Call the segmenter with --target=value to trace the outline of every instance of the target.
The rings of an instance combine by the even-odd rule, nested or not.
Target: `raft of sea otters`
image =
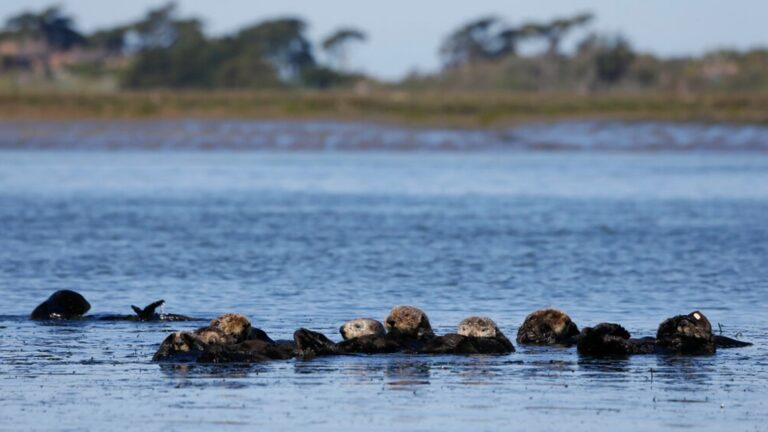
[[[435,335],[426,314],[420,309],[410,306],[395,306],[383,322],[367,318],[352,319],[340,327],[342,342],[334,342],[321,333],[302,328],[294,332],[293,340],[273,340],[262,330],[253,327],[245,316],[232,313],[225,314],[211,321],[209,325],[193,331],[178,331],[167,336],[153,356],[154,361],[193,361],[203,363],[244,363],[297,357],[307,359],[318,356],[335,355],[402,353],[421,354],[480,354],[501,355],[515,352],[514,346],[490,318],[475,316],[464,319],[458,326],[457,333]],[[603,357],[621,357],[636,354],[666,354],[697,355],[714,354],[718,348],[744,347],[752,344],[713,333],[709,320],[699,311],[666,319],[659,326],[655,337],[632,338],[629,332],[619,324],[605,322],[580,330],[567,314],[557,309],[540,309],[528,315],[518,331],[516,340],[520,344],[575,346],[580,355]],[[83,296],[73,291],[64,290],[56,292],[32,312],[31,318],[37,320],[82,318],[91,307]],[[157,314],[156,309],[164,303],[160,299],[144,308],[132,306],[135,315],[107,315],[94,318],[104,320],[160,321],[184,321],[192,318],[173,314]]]

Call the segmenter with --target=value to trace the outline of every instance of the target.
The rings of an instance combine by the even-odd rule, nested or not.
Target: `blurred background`
[[[0,5],[3,25],[0,34],[0,110],[7,117],[38,115],[135,116],[173,115],[300,116],[360,117],[437,123],[443,125],[486,125],[520,119],[604,115],[660,119],[767,121],[768,53],[763,18],[768,12],[768,5],[758,1],[740,1],[737,7],[717,1],[637,2],[586,1],[512,2],[490,0],[448,5],[435,1],[370,4],[341,0],[320,3],[296,0],[271,4],[255,4],[246,0],[161,2],[144,0],[115,5],[93,0],[73,0],[57,2],[9,0]],[[200,93],[223,94],[234,89],[246,99],[237,104],[228,98],[200,100]],[[167,90],[184,92],[190,100],[168,101]],[[40,100],[40,93],[69,97],[63,104],[49,99]],[[70,100],[73,93],[102,99]],[[134,96],[152,91],[155,98]],[[106,97],[133,94],[117,101]],[[524,96],[547,94],[532,101]],[[34,93],[38,99],[19,96]]]

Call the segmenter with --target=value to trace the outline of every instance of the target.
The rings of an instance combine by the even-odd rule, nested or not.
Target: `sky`
[[[301,17],[309,23],[308,35],[315,43],[340,26],[352,25],[366,31],[370,40],[352,50],[349,62],[352,67],[382,79],[396,80],[413,71],[429,72],[440,67],[438,49],[441,42],[453,29],[476,17],[494,14],[513,24],[531,20],[546,20],[590,10],[597,16],[588,30],[609,33],[620,32],[627,37],[636,49],[666,56],[696,55],[712,49],[727,48],[745,49],[768,45],[768,0],[548,0],[526,1],[504,0],[390,0],[386,1],[358,0],[177,0],[181,15],[202,18],[207,32],[212,35],[224,34],[265,19],[288,15]],[[40,9],[52,4],[59,4],[75,18],[79,29],[87,31],[132,21],[142,16],[147,9],[166,2],[156,0],[1,0],[0,5],[0,19],[4,20],[9,16],[23,10]],[[575,33],[563,44],[566,49],[586,33]]]

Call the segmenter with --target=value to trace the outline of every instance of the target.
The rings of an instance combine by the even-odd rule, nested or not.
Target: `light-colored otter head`
[[[201,328],[195,331],[195,336],[202,342],[208,345],[214,345],[227,344],[236,342],[236,338],[231,335],[227,335],[224,331],[217,327],[208,326],[208,327]]]
[[[415,337],[420,338],[434,335],[427,315],[421,310],[415,307],[409,306],[396,306],[390,312],[385,321],[386,330],[391,334],[398,336]]]
[[[227,313],[211,321],[210,327],[219,329],[226,335],[234,338],[236,342],[241,342],[247,339],[251,331],[251,323],[246,317],[240,314],[231,313]]]
[[[493,320],[487,317],[473,316],[461,321],[458,326],[458,334],[471,337],[486,337],[491,338],[495,337],[501,333],[496,324]]]
[[[340,332],[344,340],[347,340],[363,336],[373,335],[377,336],[381,336],[385,335],[385,329],[382,323],[374,319],[362,318],[346,321],[340,328]]]
[[[540,344],[559,344],[566,343],[572,338],[579,334],[578,328],[567,314],[560,310],[552,308],[548,308],[535,311],[526,317],[525,321],[518,331],[517,340],[519,343]]]

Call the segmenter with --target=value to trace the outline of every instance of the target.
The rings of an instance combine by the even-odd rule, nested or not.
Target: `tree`
[[[9,19],[6,24],[6,30],[16,34],[21,37],[43,40],[50,48],[57,50],[67,50],[84,42],[84,38],[75,28],[73,19],[65,14],[57,5],[46,9],[37,14],[32,12],[26,12]]]
[[[591,74],[592,78],[597,84],[601,83],[610,85],[621,81],[629,70],[635,58],[635,54],[629,42],[621,35],[608,36],[592,34],[579,44],[577,57],[588,60],[591,64]]]
[[[545,24],[530,24],[524,27],[530,33],[537,34],[546,39],[548,47],[546,52],[548,57],[554,58],[560,56],[560,44],[567,33],[577,27],[587,25],[593,18],[592,13],[583,13],[567,18],[557,18]]]
[[[315,65],[315,61],[311,45],[304,34],[306,26],[302,20],[295,18],[282,18],[263,22],[240,31],[233,40],[236,50],[242,53],[247,52],[262,58],[275,67],[280,77],[287,81],[295,81],[299,80],[304,70]]]
[[[42,62],[46,77],[50,79],[53,75],[50,64],[50,58],[53,51],[65,51],[84,43],[84,37],[76,30],[73,19],[65,14],[57,5],[43,10],[39,13],[25,12],[11,18],[6,21],[5,31],[20,39],[43,41],[45,45],[40,61]]]
[[[337,30],[323,40],[322,45],[323,50],[326,51],[335,67],[340,70],[347,70],[348,52],[349,44],[353,42],[364,42],[367,38],[366,34],[360,30],[352,28],[342,28]]]
[[[139,38],[139,49],[167,48],[172,44],[177,37],[177,6],[175,2],[170,2],[158,8],[150,10],[143,19],[132,25],[131,28]]]
[[[487,16],[467,23],[448,36],[440,48],[440,52],[444,65],[449,68],[497,58],[505,46],[509,47],[511,33],[507,35],[506,41],[502,35],[506,29],[502,29],[503,24],[497,17]]]

